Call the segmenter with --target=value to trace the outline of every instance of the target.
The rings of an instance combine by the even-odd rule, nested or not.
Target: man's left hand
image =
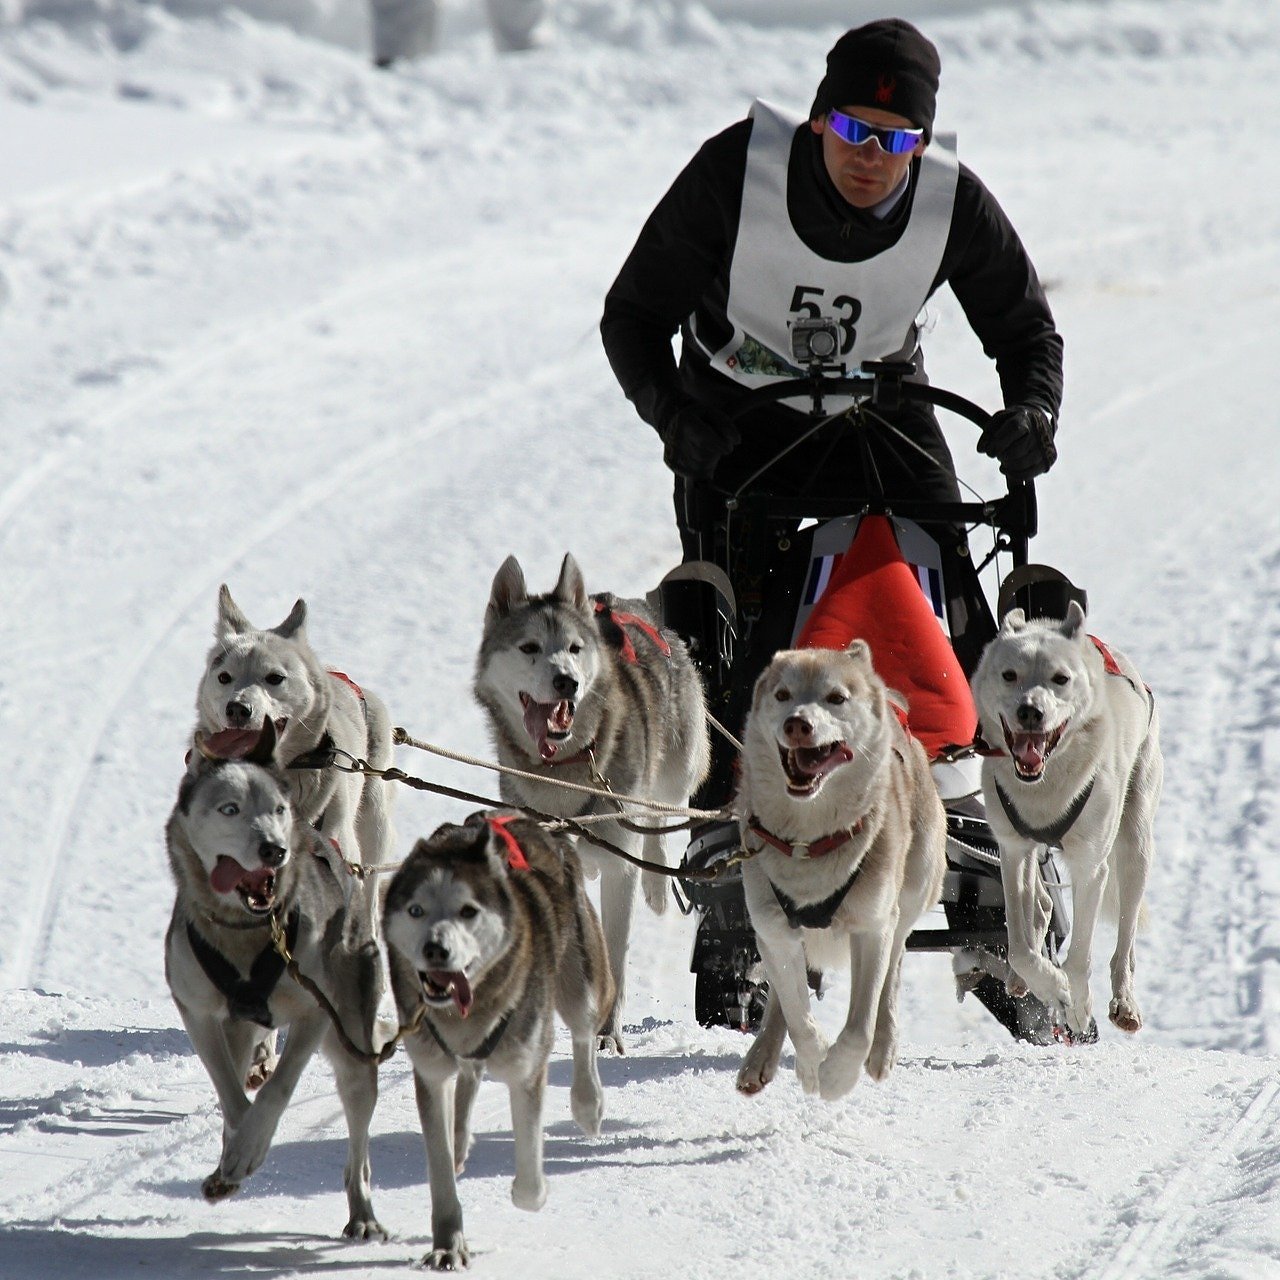
[[[1054,442],[1054,425],[1048,415],[1036,405],[1018,405],[995,412],[979,439],[977,447],[984,454],[998,459],[1003,473],[1012,480],[1025,481],[1047,472],[1057,458],[1057,451]]]

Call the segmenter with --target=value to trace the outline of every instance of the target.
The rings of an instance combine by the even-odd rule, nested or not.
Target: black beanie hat
[[[810,112],[810,120],[823,115],[831,109],[857,105],[882,109],[905,117],[931,137],[940,72],[940,60],[935,46],[915,27],[901,18],[876,20],[846,32],[827,53],[826,70]]]

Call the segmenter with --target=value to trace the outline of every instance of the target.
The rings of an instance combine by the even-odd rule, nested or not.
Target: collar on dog
[[[487,825],[505,844],[507,851],[507,865],[513,870],[525,871],[531,868],[518,841],[508,828],[508,824],[516,820],[519,815],[508,815],[501,817],[490,817],[486,819]]]
[[[801,843],[790,844],[764,828],[755,816],[748,818],[748,830],[784,855],[798,860],[820,858],[841,847],[862,831],[866,816],[860,818],[851,826],[807,844]]]
[[[829,927],[837,911],[859,876],[863,865],[861,861],[846,882],[829,897],[817,903],[802,905],[798,904],[770,881],[775,897],[783,911],[791,928],[825,929]]]
[[[491,1055],[501,1040],[515,1012],[514,1007],[504,1015],[476,1049],[468,1053],[458,1052],[451,1048],[442,1037],[429,1016],[423,1019],[423,1024],[437,1044],[447,1055],[455,1059],[463,1059],[469,1061],[482,1061]]]
[[[613,609],[611,597],[598,595],[594,600],[594,611],[606,625],[606,637],[618,646],[624,661],[633,665],[638,662],[638,655],[626,628],[633,627],[644,633],[666,658],[671,658],[671,649],[669,644],[654,625],[639,616]],[[615,637],[612,633],[613,629],[618,633]]]
[[[1060,845],[1062,838],[1068,833],[1080,816],[1091,794],[1096,778],[1096,773],[1078,794],[1063,815],[1057,821],[1046,827],[1031,827],[1018,812],[997,780],[995,784],[996,792],[1006,816],[1020,837],[1046,845]]]
[[[227,1000],[230,1015],[233,1020],[251,1021],[268,1029],[275,1025],[269,1006],[269,999],[286,968],[286,962],[270,941],[252,962],[248,979],[242,978],[238,969],[198,932],[193,922],[188,921],[186,931],[193,953],[207,977]],[[295,906],[287,917],[285,934],[290,951],[295,946],[301,918],[300,908]]]

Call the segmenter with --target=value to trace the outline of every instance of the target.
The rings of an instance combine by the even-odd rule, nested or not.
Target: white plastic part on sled
[[[961,800],[977,795],[981,789],[981,759],[975,755],[952,761],[935,761],[930,765],[933,778],[944,803]]]

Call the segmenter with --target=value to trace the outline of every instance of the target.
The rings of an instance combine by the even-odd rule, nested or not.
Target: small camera
[[[825,365],[833,361],[839,349],[840,331],[838,323],[833,318],[820,316],[795,319],[791,325],[791,351],[793,360],[800,365]]]

